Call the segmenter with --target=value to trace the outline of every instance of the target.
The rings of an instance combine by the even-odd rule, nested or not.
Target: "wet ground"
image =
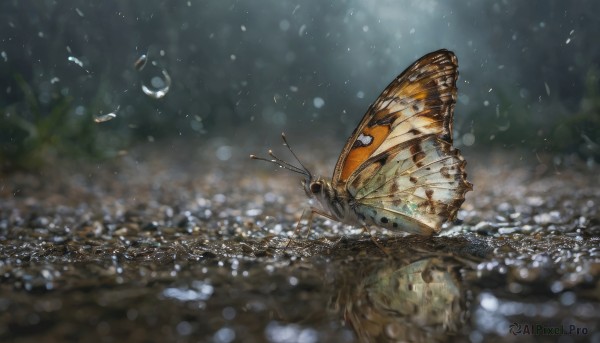
[[[110,162],[81,164],[57,163],[37,173],[13,173],[0,176],[0,342],[128,341],[235,342],[469,341],[473,342],[584,341],[600,342],[600,167],[571,158],[551,158],[528,153],[504,152],[467,155],[469,178],[475,186],[458,216],[461,220],[437,237],[403,236],[373,229],[373,236],[391,253],[388,257],[361,230],[318,219],[307,239],[305,230],[294,236],[295,224],[306,205],[297,177],[247,158],[250,151],[224,149],[202,153],[180,145],[163,145],[160,149],[135,150]],[[320,170],[330,173],[335,157],[333,151]]]

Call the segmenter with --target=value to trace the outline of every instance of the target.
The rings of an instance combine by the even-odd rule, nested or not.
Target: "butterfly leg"
[[[381,245],[376,239],[370,232],[366,226],[363,226],[363,232],[361,233],[367,233],[372,241],[386,256],[391,257],[391,255],[388,249]]]
[[[310,211],[308,215],[307,228],[308,226],[307,238],[309,237],[311,228],[312,228],[312,221],[315,214],[319,215],[334,221],[338,221],[336,219],[330,215],[318,209],[314,208],[309,208],[311,209],[305,209],[294,231],[294,235],[292,236],[297,236],[301,227],[301,224],[302,220],[306,215],[307,211]],[[290,238],[285,248],[287,251],[287,249],[293,240],[293,238]]]
[[[293,237],[297,236],[301,228],[302,221],[306,216],[309,209],[304,209],[302,214],[297,224],[292,237],[289,240],[285,247],[285,250],[287,250],[293,240]],[[312,225],[312,221],[313,213],[312,209],[310,209],[310,214],[308,215],[308,219],[307,223],[309,228],[309,232],[310,234],[310,229]]]

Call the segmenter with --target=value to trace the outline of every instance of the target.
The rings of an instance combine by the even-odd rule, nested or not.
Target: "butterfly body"
[[[331,181],[321,178],[315,179],[308,169],[296,167],[275,157],[269,161],[306,176],[303,184],[306,194],[320,203],[321,208],[312,208],[313,212],[346,224],[365,227],[370,225],[427,236],[439,232],[443,223],[454,219],[464,200],[465,193],[472,190],[472,185],[466,180],[465,161],[458,150],[452,146],[452,116],[457,93],[458,64],[454,54],[446,50],[440,50],[424,56],[411,65],[390,84],[370,107],[346,143],[335,167]]]

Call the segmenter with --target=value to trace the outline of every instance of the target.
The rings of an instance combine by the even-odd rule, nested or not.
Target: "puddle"
[[[0,340],[83,341],[113,340],[152,341],[159,337],[164,341],[269,342],[448,341],[536,341],[541,340],[598,341],[600,318],[599,279],[600,266],[600,223],[597,211],[599,192],[596,174],[576,167],[561,174],[538,177],[530,169],[514,167],[504,175],[500,162],[492,178],[485,170],[473,174],[477,193],[466,200],[458,222],[438,237],[400,236],[374,230],[375,239],[386,248],[387,255],[359,230],[316,218],[310,234],[305,230],[294,236],[295,222],[301,214],[303,199],[302,189],[289,186],[293,176],[263,174],[258,166],[251,178],[245,162],[223,168],[215,158],[182,158],[166,153],[159,159],[134,151],[118,160],[102,166],[65,166],[36,175],[18,174],[3,176],[0,207]]]

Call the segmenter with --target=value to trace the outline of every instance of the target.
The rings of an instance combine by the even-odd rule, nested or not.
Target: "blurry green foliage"
[[[73,98],[58,93],[52,94],[52,100],[43,105],[38,100],[38,96],[30,85],[25,81],[21,75],[17,74],[14,77],[22,96],[22,101],[13,103],[0,110],[0,162],[0,169],[6,170],[17,169],[26,169],[30,170],[42,168],[47,161],[57,156],[97,158],[105,155],[105,150],[100,149],[98,143],[98,131],[89,112],[83,115],[77,115],[72,111]]]
[[[495,117],[486,119],[479,118],[474,124],[474,129],[481,140],[489,140],[489,145],[501,145],[508,148],[521,147],[529,147],[535,151],[554,153],[576,153],[585,159],[592,158],[600,162],[600,81],[598,69],[593,67],[588,70],[584,80],[584,92],[578,105],[573,108],[568,108],[556,93],[543,102],[533,102],[523,98],[514,92],[498,86],[496,94],[497,108],[487,113],[495,113]],[[470,117],[474,119],[478,114],[471,113]]]

